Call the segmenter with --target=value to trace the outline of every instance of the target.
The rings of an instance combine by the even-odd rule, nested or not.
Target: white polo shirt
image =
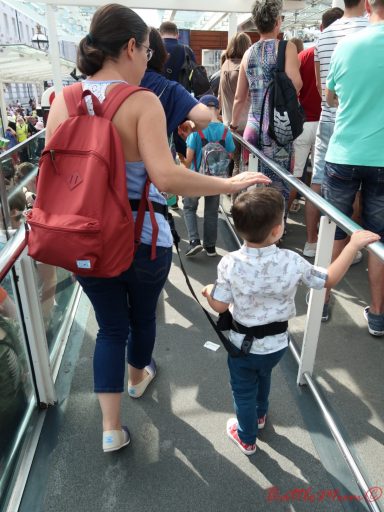
[[[310,288],[320,289],[324,287],[327,277],[327,270],[319,267],[315,267],[297,253],[284,249],[280,249],[274,245],[258,249],[243,245],[240,250],[229,253],[223,257],[218,266],[218,276],[211,297],[222,302],[230,304],[230,310],[234,319],[244,326],[250,327],[288,320],[296,315],[296,311],[294,299],[298,285],[303,284]],[[268,336],[261,339],[254,339],[251,350],[255,354],[266,354],[278,351],[287,346],[288,342],[287,333]],[[239,348],[245,336],[230,330],[230,341]]]

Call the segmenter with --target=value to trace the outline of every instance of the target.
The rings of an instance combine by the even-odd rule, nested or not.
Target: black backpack
[[[268,85],[264,95],[261,112],[259,138],[258,144],[261,149],[262,145],[261,138],[266,101],[269,100],[269,122],[268,135],[280,146],[285,146],[297,138],[303,131],[303,127],[305,119],[304,112],[298,100],[296,90],[291,80],[284,71],[285,67],[285,54],[287,41],[279,41],[277,60],[272,79]]]
[[[171,55],[167,63],[165,73],[166,78],[171,79],[173,68],[178,60],[179,52],[184,52],[184,60],[179,72],[178,81],[188,92],[192,92],[197,99],[205,94],[212,94],[212,92],[205,66],[197,65],[192,58],[186,46],[180,44],[177,48]]]

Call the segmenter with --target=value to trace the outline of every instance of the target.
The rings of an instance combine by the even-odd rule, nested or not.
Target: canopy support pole
[[[53,82],[56,95],[61,91],[63,86],[60,62],[59,44],[58,39],[57,32],[55,11],[56,7],[51,4],[47,4],[46,9],[47,20],[47,24],[49,43],[49,53],[51,57],[52,70],[53,74]]]

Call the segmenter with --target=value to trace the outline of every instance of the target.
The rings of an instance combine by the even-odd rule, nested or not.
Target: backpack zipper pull
[[[51,159],[53,162],[55,159],[55,152],[52,148],[50,151]]]

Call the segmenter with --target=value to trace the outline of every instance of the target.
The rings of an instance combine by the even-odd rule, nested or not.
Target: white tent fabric
[[[44,80],[53,80],[53,75],[51,57],[48,53],[25,45],[0,45],[0,82],[13,83],[26,83],[41,82]],[[76,63],[60,58],[60,65],[63,78],[69,77],[70,72],[76,67]]]

